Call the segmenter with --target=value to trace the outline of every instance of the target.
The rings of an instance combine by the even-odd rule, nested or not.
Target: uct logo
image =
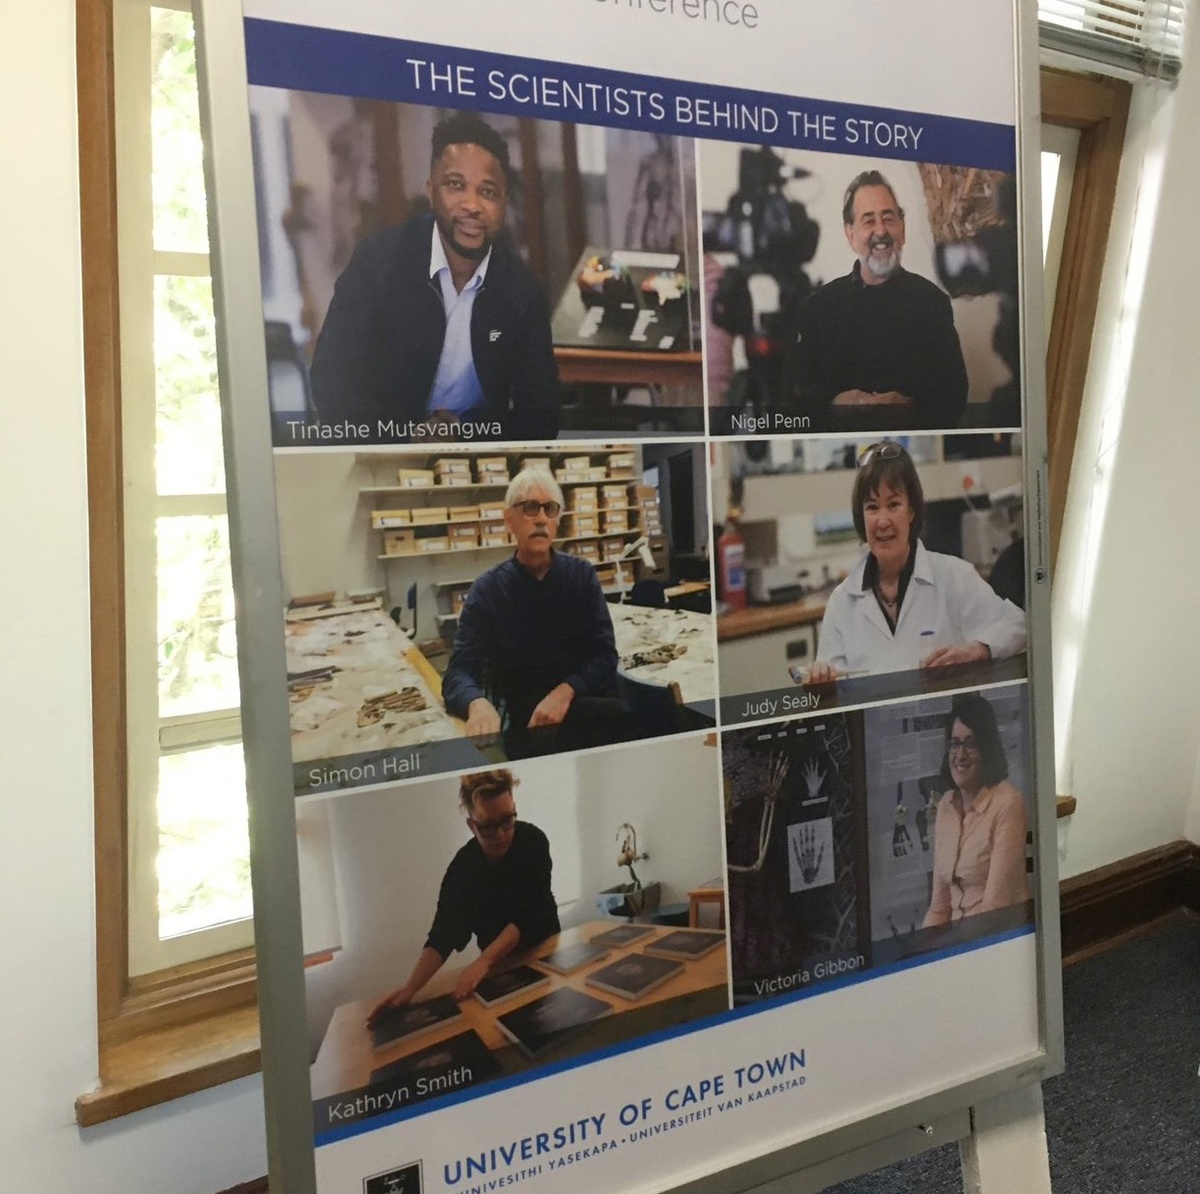
[[[422,1194],[423,1189],[422,1176],[422,1162],[415,1161],[363,1179],[364,1194]]]

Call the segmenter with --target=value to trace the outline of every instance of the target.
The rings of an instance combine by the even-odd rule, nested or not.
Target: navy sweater
[[[577,696],[615,696],[617,656],[612,621],[594,569],[586,560],[555,551],[549,572],[539,582],[514,556],[477,577],[460,614],[451,657],[441,688],[448,712],[465,718],[471,701],[486,696],[505,714],[508,725],[525,726],[534,707],[561,682],[569,683]]]

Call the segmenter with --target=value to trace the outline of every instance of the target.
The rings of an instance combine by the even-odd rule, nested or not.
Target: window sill
[[[127,1039],[101,1044],[101,1086],[78,1097],[75,1106],[77,1123],[84,1128],[258,1072],[260,1064],[258,1009],[253,1003],[204,1016],[201,1020],[157,1028]]]

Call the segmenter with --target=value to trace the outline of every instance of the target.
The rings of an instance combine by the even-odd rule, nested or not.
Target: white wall
[[[637,831],[638,848],[650,857],[634,866],[643,884],[656,879],[662,883],[661,904],[686,902],[688,890],[722,874],[723,858],[720,828],[724,824],[719,801],[715,746],[704,746],[704,738],[690,737],[673,741],[669,750],[660,742],[652,746],[628,746],[593,754],[582,762],[580,812],[581,838],[590,845],[582,854],[584,892],[597,892],[628,880],[627,870],[616,865],[618,826],[629,821]]]
[[[1136,92],[1110,251],[1055,583],[1056,710],[1073,705],[1073,716],[1058,726],[1061,759],[1059,789],[1077,795],[1080,808],[1061,833],[1061,872],[1074,875],[1185,836],[1200,837],[1200,633],[1200,562],[1193,516],[1200,412],[1194,389],[1200,372],[1200,338],[1196,334],[1194,205],[1200,189],[1200,157],[1195,152],[1195,132],[1200,116],[1200,22],[1190,22],[1188,67],[1170,99],[1144,84]]]
[[[340,596],[351,590],[381,587],[385,584],[384,564],[376,558],[382,550],[380,533],[370,530],[371,499],[360,494],[360,489],[375,482],[370,466],[357,461],[353,452],[296,452],[279,455],[275,462],[277,499],[280,511],[279,534],[286,597],[333,590]],[[381,496],[378,505],[388,505]]]
[[[0,291],[0,398],[6,432],[0,440],[0,536],[5,556],[0,588],[9,626],[4,653],[5,705],[0,724],[0,750],[5,780],[5,825],[0,870],[0,930],[6,954],[0,977],[0,1141],[5,1190],[90,1191],[94,1194],[208,1194],[266,1172],[260,1083],[250,1078],[85,1132],[74,1126],[73,1099],[97,1083],[87,556],[74,75],[73,0],[44,0],[36,5],[0,6],[0,128],[6,183],[0,190],[0,226],[6,285]]]

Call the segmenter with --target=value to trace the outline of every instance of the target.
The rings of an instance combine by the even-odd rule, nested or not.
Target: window
[[[76,1105],[80,1122],[93,1122],[257,1069],[248,853],[232,599],[192,23],[186,0],[77,0],[77,27],[92,569],[94,750],[96,779],[98,992],[102,1088]],[[182,1078],[159,1060],[152,1084],[131,1093],[126,1070],[145,1065],[129,1049],[135,1039],[161,1057],[160,1034],[201,1014],[223,1017],[223,1047],[206,1055],[202,1039],[172,1047]]]
[[[117,0],[116,27],[118,252],[120,261],[122,454],[124,487],[125,611],[130,823],[129,972],[136,976],[250,944],[251,909],[235,641],[211,284],[209,270],[193,28],[190,12],[131,0]]]
[[[1045,137],[1046,148],[1060,159],[1055,171],[1060,187],[1048,226],[1052,235],[1047,258],[1047,285],[1054,302],[1048,302],[1047,395],[1051,548],[1058,543],[1092,341],[1092,335],[1131,94],[1130,84],[1114,79],[1086,77],[1049,69],[1042,71],[1042,113],[1045,124],[1053,128]],[[1070,169],[1062,170],[1064,153]]]
[[[1174,80],[1180,72],[1186,0],[1039,0],[1040,39],[1042,46],[1144,74]]]
[[[1053,313],[1067,220],[1070,213],[1070,198],[1079,138],[1079,130],[1045,123],[1041,130],[1042,143],[1041,162],[1042,214],[1044,282],[1044,311]]]

